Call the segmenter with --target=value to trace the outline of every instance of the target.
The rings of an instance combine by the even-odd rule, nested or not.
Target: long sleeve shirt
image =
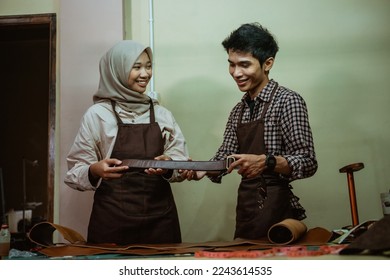
[[[318,167],[306,104],[303,98],[297,93],[283,86],[279,86],[267,111],[265,117],[265,126],[264,137],[266,153],[283,156],[287,161],[292,171],[290,176],[282,176],[290,181],[304,178],[312,176],[316,171]],[[241,101],[231,111],[227,122],[222,143],[215,155],[211,160],[220,160],[231,154],[240,154],[236,133],[238,121],[241,111],[244,106],[244,112],[242,116],[242,123],[246,123],[260,119],[261,114],[265,103],[270,100],[272,90],[276,84],[275,80],[270,80],[257,97],[255,97],[252,112],[247,102],[248,94],[244,94]],[[217,183],[221,182],[221,176],[209,178],[213,181]]]
[[[66,174],[64,181],[69,187],[82,191],[89,190],[95,190],[100,185],[101,179],[97,186],[93,186],[89,180],[88,173],[90,165],[104,159],[110,158],[116,138],[118,129],[117,122],[110,103],[96,103],[87,110],[82,119],[80,127],[73,144],[67,157],[68,171]],[[161,128],[162,136],[165,142],[164,149],[164,154],[168,156],[173,160],[187,160],[189,156],[186,142],[181,130],[170,111],[159,105],[154,106],[156,120]],[[150,123],[150,111],[140,115],[122,110],[118,105],[114,108],[118,113],[123,123],[132,123],[136,124],[145,123]],[[175,169],[169,181],[174,182],[182,180]]]

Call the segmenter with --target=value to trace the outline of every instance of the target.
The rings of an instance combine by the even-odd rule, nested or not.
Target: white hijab
[[[150,102],[150,97],[145,94],[133,91],[128,88],[128,80],[129,74],[134,64],[142,52],[146,51],[151,61],[152,59],[152,52],[150,48],[146,47],[139,43],[131,40],[125,40],[116,44],[104,54],[100,61],[100,78],[99,87],[93,98],[94,103],[104,102],[108,100],[113,100],[124,110],[137,113],[142,114],[149,110]],[[153,100],[154,104],[158,104],[157,100]]]

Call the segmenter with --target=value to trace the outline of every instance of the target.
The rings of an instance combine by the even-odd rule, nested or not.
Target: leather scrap
[[[350,243],[347,247],[340,251],[340,255],[366,254],[373,255],[385,255],[390,256],[390,216],[388,215],[376,222],[366,231]]]
[[[116,254],[141,256],[164,255],[187,254],[192,254],[203,251],[216,252],[234,252],[239,251],[262,250],[271,248],[282,245],[272,242],[266,238],[255,240],[248,240],[238,239],[231,241],[214,241],[195,243],[161,244],[132,244],[128,246],[118,246],[114,244],[88,244],[80,234],[71,229],[47,222],[43,222],[34,226],[30,231],[28,235],[31,241],[43,247],[39,252],[49,257],[78,256],[105,254]],[[300,245],[304,246],[309,245],[318,245],[325,244],[330,240],[332,233],[322,228],[314,228],[304,232],[301,237],[293,240],[289,245]],[[61,235],[70,243],[67,244],[55,244],[53,241],[53,231],[58,230]]]

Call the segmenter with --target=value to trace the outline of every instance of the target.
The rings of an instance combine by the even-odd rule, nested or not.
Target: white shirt
[[[118,128],[116,119],[112,109],[111,102],[94,104],[87,110],[82,119],[80,128],[69,153],[67,157],[68,171],[65,177],[64,182],[70,187],[81,191],[90,190],[95,190],[100,185],[101,179],[96,187],[91,184],[88,177],[88,171],[90,165],[104,159],[110,158],[117,134]],[[164,147],[164,154],[168,156],[173,160],[188,160],[189,157],[186,142],[181,130],[170,111],[159,105],[154,105],[155,119],[161,128],[162,136],[165,142]],[[150,123],[150,111],[140,115],[122,110],[118,105],[115,109],[119,115],[123,123],[132,123],[136,124],[143,123]],[[182,180],[176,169],[169,181],[174,182]]]

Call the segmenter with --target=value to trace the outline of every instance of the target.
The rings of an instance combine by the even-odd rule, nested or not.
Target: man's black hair
[[[248,23],[242,25],[237,29],[232,32],[222,43],[223,46],[228,53],[229,50],[242,52],[247,53],[251,53],[253,57],[259,60],[261,67],[267,59],[271,57],[275,58],[276,54],[279,49],[278,45],[272,34],[268,30],[258,23]]]

